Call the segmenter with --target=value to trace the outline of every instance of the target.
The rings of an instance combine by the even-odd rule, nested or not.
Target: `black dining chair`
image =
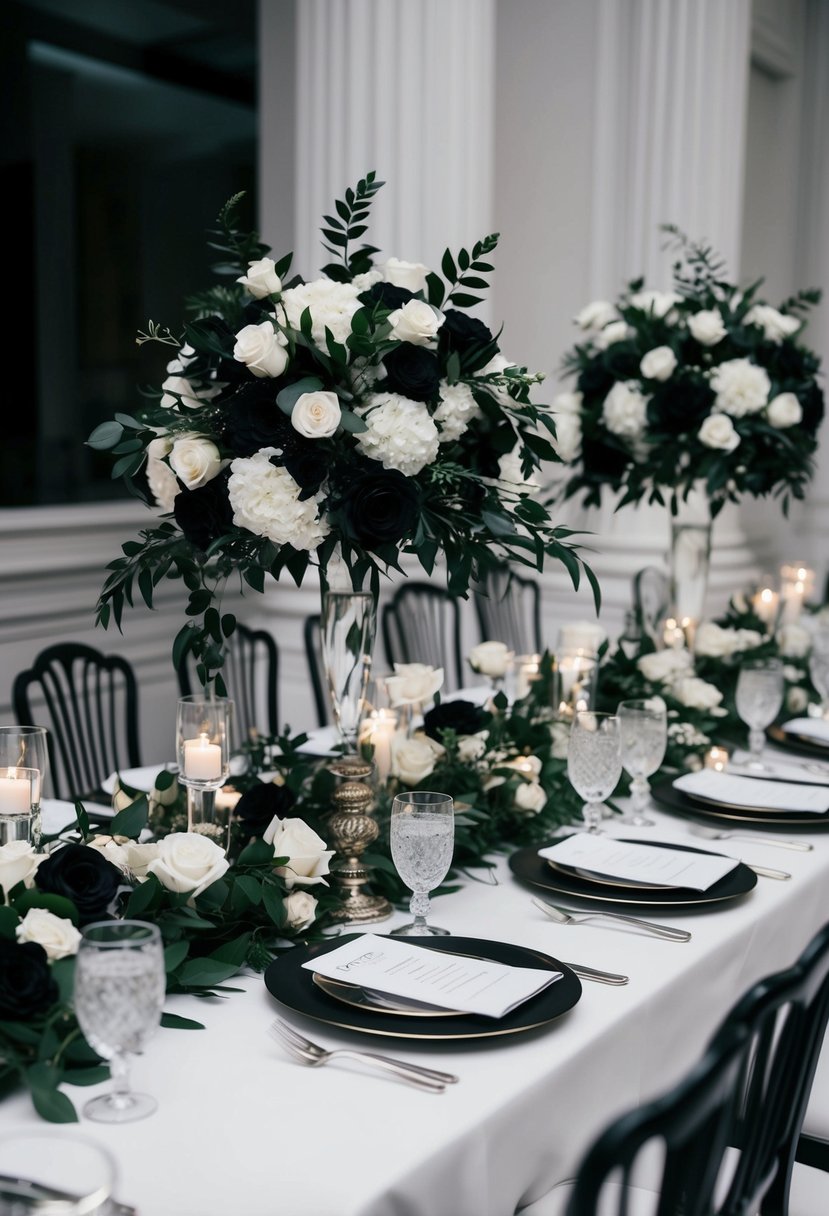
[[[499,564],[486,574],[474,592],[474,605],[482,640],[503,641],[516,655],[538,654],[542,652],[540,587],[536,580],[520,575],[506,564]]]
[[[305,619],[303,634],[308,671],[312,689],[318,723],[320,727],[328,725],[332,718],[330,698],[327,691],[322,654],[321,631],[321,614],[312,614]]]
[[[226,642],[225,661],[221,670],[228,696],[234,702],[233,743],[237,746],[260,735],[275,736],[279,731],[278,694],[279,654],[277,645],[271,634],[264,630],[253,630],[238,622],[236,628]],[[188,645],[182,655],[177,672],[181,696],[188,696],[203,690],[196,671],[197,661]]]
[[[386,658],[389,664],[417,662],[445,670],[444,689],[449,692],[462,686],[465,674],[462,662],[460,613],[457,600],[445,590],[428,583],[407,582],[397,589],[390,603],[384,607],[382,615],[382,630]]]
[[[56,798],[70,799],[100,792],[101,783],[115,770],[140,766],[137,683],[131,665],[120,656],[106,655],[86,644],[67,642],[48,647],[37,656],[31,668],[21,671],[14,680],[12,697],[14,714],[20,726],[35,723],[48,727],[52,789]]]
[[[558,1185],[540,1199],[521,1209],[525,1216],[689,1216],[788,1216],[790,1186],[798,1162],[824,1170],[826,1143],[800,1132],[829,1016],[829,924],[816,935],[793,967],[765,978],[752,987],[723,1020],[700,1061],[667,1093],[616,1119],[593,1143],[579,1166],[575,1181]],[[794,1216],[825,1216],[829,1209],[829,1174],[794,1179],[805,1184]]]

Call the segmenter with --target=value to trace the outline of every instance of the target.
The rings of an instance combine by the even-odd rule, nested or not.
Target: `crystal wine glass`
[[[736,709],[741,719],[749,728],[749,748],[752,758],[750,763],[753,768],[764,768],[759,758],[763,749],[765,739],[764,731],[774,720],[782,707],[784,692],[783,664],[779,659],[764,660],[748,660],[741,667],[736,688]]]
[[[596,834],[601,831],[599,825],[605,810],[604,799],[611,795],[622,773],[619,720],[616,715],[582,710],[574,715],[570,733],[567,763],[569,780],[573,787],[585,800],[583,811],[584,821],[589,833]]]
[[[158,1105],[152,1096],[132,1092],[129,1083],[129,1057],[141,1051],[158,1029],[165,992],[165,971],[161,935],[156,926],[133,920],[95,922],[84,928],[76,962],[74,992],[75,1013],[82,1032],[96,1052],[109,1061],[114,1085],[112,1091],[87,1102],[82,1111],[91,1120],[113,1123],[133,1121],[153,1113]]]
[[[647,778],[659,769],[665,754],[667,743],[667,710],[664,704],[651,699],[623,700],[617,707],[620,731],[621,762],[624,768],[633,779],[631,788],[632,800],[631,812],[623,816],[620,822],[627,825],[642,827],[653,826],[654,822],[643,814],[647,806],[650,787]]]
[[[829,717],[829,630],[819,630],[813,637],[809,659],[809,672],[812,683],[821,699],[821,714],[824,718]]]
[[[391,855],[400,877],[413,892],[410,902],[410,910],[414,918],[412,922],[392,931],[392,935],[413,936],[446,935],[450,931],[427,924],[430,903],[429,894],[446,876],[452,861],[454,841],[454,808],[452,798],[447,794],[424,791],[413,791],[396,796],[393,801],[390,828]]]

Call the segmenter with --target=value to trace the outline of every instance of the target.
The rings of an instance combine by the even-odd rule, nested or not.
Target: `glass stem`
[[[763,729],[751,728],[749,734],[749,750],[754,757],[759,757],[762,752],[765,740],[765,735]]]
[[[430,900],[428,891],[415,891],[411,897],[409,908],[414,920],[414,926],[417,928],[426,928],[427,924],[427,918],[430,907]]]
[[[602,818],[603,806],[602,802],[589,802],[584,805],[583,816],[587,827],[588,833],[594,834],[600,832],[600,823]]]
[[[643,776],[639,775],[634,778],[631,785],[632,805],[634,813],[638,815],[642,813],[648,805],[650,788],[648,780]]]
[[[111,1105],[119,1110],[124,1110],[130,1107],[132,1103],[130,1091],[130,1081],[129,1077],[130,1065],[129,1059],[126,1053],[118,1053],[111,1058],[109,1066],[113,1084],[111,1095]]]

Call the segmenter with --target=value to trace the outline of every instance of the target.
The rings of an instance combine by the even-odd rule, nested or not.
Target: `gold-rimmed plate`
[[[766,735],[775,745],[793,753],[818,758],[829,761],[829,743],[824,743],[814,737],[783,730],[781,726],[773,725],[767,729]]]
[[[651,797],[661,808],[688,818],[696,819],[701,822],[755,826],[772,829],[823,831],[829,829],[829,812],[807,812],[759,811],[750,808],[726,807],[721,803],[702,802],[674,788],[671,779],[651,786]]]
[[[577,877],[589,882],[614,887],[628,888],[632,890],[663,891],[676,889],[676,887],[669,884],[655,884],[616,878],[579,867],[574,867],[563,865],[547,857],[547,864],[554,870],[568,875]]]
[[[399,1004],[395,999],[350,983],[330,978],[316,973],[312,973],[312,981],[326,994],[348,1005],[382,1014],[393,1013],[408,1017],[426,1018],[463,1016],[462,1012],[408,1004],[401,999]]]
[[[464,1040],[484,1040],[529,1032],[549,1025],[575,1005],[581,997],[581,983],[569,967],[543,952],[509,943],[462,937],[430,938],[425,941],[405,940],[412,947],[476,957],[509,965],[562,972],[562,977],[498,1020],[466,1013],[449,1019],[443,1014],[414,1019],[408,1014],[388,1010],[383,1012],[346,1004],[322,990],[313,980],[311,971],[302,967],[305,962],[337,948],[359,934],[350,934],[305,947],[295,947],[272,962],[265,971],[265,984],[272,996],[284,1006],[318,1022],[362,1034],[434,1042]]]
[[[553,871],[539,855],[536,847],[527,847],[511,855],[509,859],[510,868],[516,877],[529,885],[577,900],[588,900],[591,904],[634,905],[651,908],[655,907],[704,909],[743,896],[753,889],[758,877],[743,862],[739,864],[705,892],[677,887],[654,889],[631,889],[621,885],[617,887],[596,883],[577,874]],[[711,854],[712,850],[660,841],[646,843],[681,851]]]

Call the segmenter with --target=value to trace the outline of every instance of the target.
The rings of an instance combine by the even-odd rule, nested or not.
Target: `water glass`
[[[133,920],[94,922],[84,928],[76,962],[74,988],[75,1013],[82,1032],[95,1051],[109,1061],[113,1085],[112,1091],[87,1102],[82,1113],[92,1120],[110,1123],[121,1123],[141,1119],[157,1109],[155,1098],[132,1091],[129,1084],[130,1057],[142,1051],[158,1029],[165,993],[165,969],[161,935],[156,926]]]
[[[809,672],[812,683],[821,700],[821,711],[823,717],[829,717],[829,630],[819,630],[813,637],[809,659]]]
[[[632,811],[621,818],[623,824],[640,827],[653,826],[654,821],[643,814],[648,804],[650,787],[647,778],[658,770],[664,758],[667,744],[667,710],[664,703],[650,699],[620,701],[617,710],[620,727],[621,762],[625,770],[633,779],[631,788],[632,800]]]
[[[393,931],[392,935],[413,936],[446,935],[449,931],[427,924],[430,902],[429,893],[443,881],[451,865],[454,843],[454,808],[452,798],[447,794],[425,791],[413,791],[396,796],[393,801],[390,828],[391,855],[401,879],[413,892],[409,908],[415,920]]]
[[[40,843],[40,814],[42,793],[49,767],[48,732],[43,726],[0,726],[0,778],[7,780],[25,779],[30,790],[30,800],[26,813],[19,812],[16,804],[6,815],[0,802],[0,845],[16,839],[25,839],[38,848]],[[14,787],[6,787],[10,794]]]
[[[741,667],[736,688],[736,707],[739,717],[749,728],[749,747],[753,765],[762,767],[759,760],[765,741],[764,730],[775,720],[783,704],[784,690],[783,664],[779,659],[765,660],[746,660]]]
[[[619,717],[610,714],[581,711],[574,715],[569,738],[567,763],[568,777],[572,786],[585,800],[583,815],[588,832],[595,834],[600,832],[599,824],[605,812],[604,800],[612,794],[619,780],[622,770]]]

